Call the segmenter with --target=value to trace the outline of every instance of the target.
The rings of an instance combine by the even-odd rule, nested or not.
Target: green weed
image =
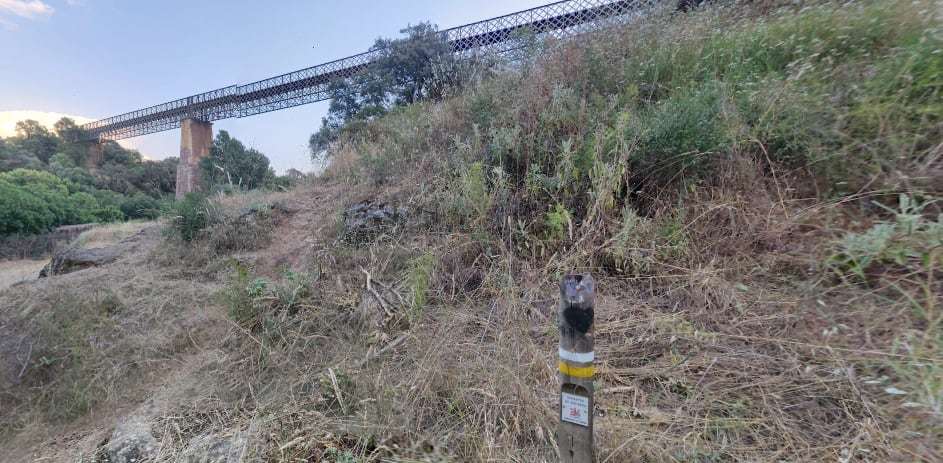
[[[216,208],[204,197],[193,193],[188,193],[183,200],[175,204],[171,212],[171,218],[170,227],[176,237],[186,242],[192,241],[198,237],[203,230],[221,221],[222,217],[221,211]]]
[[[286,269],[281,281],[271,282],[262,277],[250,278],[248,267],[233,263],[237,273],[230,277],[230,286],[223,294],[223,301],[229,309],[227,314],[236,324],[254,334],[267,333],[277,334],[279,321],[293,316],[305,307],[312,287],[312,283],[318,276],[312,273],[299,273]]]
[[[917,204],[909,195],[901,194],[896,209],[881,204],[877,204],[893,216],[892,220],[879,221],[866,231],[859,233],[848,233],[838,242],[839,250],[832,254],[827,263],[830,269],[840,276],[851,275],[861,282],[867,282],[869,274],[874,271],[886,271],[891,269],[909,274],[917,273],[926,275],[943,266],[943,215],[938,215],[936,220],[928,220],[923,211],[936,202],[931,199]]]

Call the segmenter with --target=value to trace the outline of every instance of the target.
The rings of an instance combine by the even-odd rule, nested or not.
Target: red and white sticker
[[[571,394],[565,392],[561,394],[561,420],[584,426],[589,426],[589,398]]]

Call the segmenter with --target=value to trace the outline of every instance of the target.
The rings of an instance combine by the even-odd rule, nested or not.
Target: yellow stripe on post
[[[578,378],[592,378],[594,375],[594,366],[592,365],[584,367],[573,366],[561,361],[559,363],[559,371],[566,376]]]

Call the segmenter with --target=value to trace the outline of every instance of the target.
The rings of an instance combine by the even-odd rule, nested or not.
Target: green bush
[[[133,196],[125,199],[120,206],[120,211],[130,219],[153,219],[159,216],[160,210],[160,201],[142,193],[138,193]]]
[[[893,220],[879,221],[866,231],[859,233],[847,233],[837,244],[838,249],[827,259],[827,266],[842,278],[853,276],[858,282],[867,282],[869,274],[876,270],[880,272],[891,271],[906,275],[915,273],[929,275],[936,269],[943,267],[943,215],[937,215],[936,220],[928,220],[924,215],[924,210],[934,202],[929,200],[918,204],[911,197],[901,194],[897,208],[890,208],[883,205],[879,205],[893,215]]]
[[[63,180],[50,173],[20,169],[0,174],[0,234],[7,235],[16,234],[29,235],[42,233],[58,226],[94,222],[112,222],[124,220],[125,214],[116,208],[106,206],[102,207],[96,197],[84,191],[77,191],[71,194],[69,189],[75,185]]]
[[[203,230],[220,221],[219,214],[205,197],[192,193],[188,193],[183,200],[176,203],[172,211],[170,226],[175,235],[185,242],[193,241]]]
[[[0,234],[4,235],[35,234],[46,231],[54,225],[54,216],[45,203],[39,198],[26,192],[20,187],[0,178]]]
[[[722,105],[723,97],[718,86],[714,85],[677,92],[673,95],[642,114],[640,123],[629,126],[627,138],[639,140],[639,145],[633,157],[636,168],[643,176],[670,181],[686,176],[703,177],[709,175],[716,166],[716,160],[729,144],[729,136],[723,125]]]

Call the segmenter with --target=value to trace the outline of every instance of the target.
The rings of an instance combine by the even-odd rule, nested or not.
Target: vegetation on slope
[[[38,234],[60,225],[156,217],[160,209],[160,199],[174,191],[177,158],[160,161],[145,161],[137,151],[127,150],[113,142],[103,144],[99,154],[90,153],[91,142],[79,141],[81,130],[70,118],[62,118],[51,131],[32,119],[16,123],[16,136],[0,139],[0,188],[4,189],[0,205],[0,236],[20,235],[25,236]]]
[[[938,197],[943,189],[941,115],[943,63],[938,8],[931,2],[872,1],[789,4],[723,4],[689,15],[660,15],[571,44],[548,44],[517,72],[483,79],[449,101],[399,108],[335,146],[333,176],[375,183],[391,196],[419,204],[433,230],[451,235],[432,240],[432,306],[486,313],[485,340],[497,306],[508,311],[497,319],[505,337],[530,340],[506,350],[454,346],[450,356],[480,361],[447,375],[458,377],[438,415],[457,413],[455,426],[481,433],[457,432],[447,447],[468,450],[459,459],[501,458],[520,448],[552,448],[552,407],[546,390],[520,395],[530,381],[553,383],[548,374],[523,359],[551,351],[552,332],[541,332],[553,314],[532,308],[548,298],[552,281],[575,269],[601,275],[601,289],[613,295],[600,327],[602,391],[629,387],[627,397],[602,396],[602,412],[610,418],[601,443],[604,458],[653,461],[802,460],[932,460],[940,458],[940,267],[943,257]],[[537,433],[507,425],[508,415],[544,423]],[[512,381],[513,398],[492,370],[530,373]],[[507,404],[530,404],[490,415],[478,407],[482,399],[486,410],[500,410]],[[425,352],[445,361],[441,344]],[[462,336],[439,327],[434,338]],[[430,314],[433,325],[450,324]],[[473,391],[485,386],[484,400]]]
[[[64,118],[55,124],[55,134],[34,120],[17,122],[17,136],[0,139],[0,238],[4,238],[0,255],[8,255],[35,240],[32,236],[47,232],[58,226],[96,222],[106,223],[131,219],[154,219],[173,202],[176,179],[177,158],[158,161],[145,160],[137,151],[125,149],[111,141],[98,146],[100,152],[92,152],[93,143],[81,139],[81,130],[70,118]],[[285,187],[296,181],[301,175],[296,171],[277,178],[264,154],[246,146],[222,130],[215,138],[208,157],[201,161],[207,193],[219,190],[230,191]]]
[[[943,225],[938,201],[942,191],[943,38],[937,4],[931,1],[871,0],[856,2],[722,2],[688,14],[661,12],[566,43],[536,41],[526,59],[494,74],[483,72],[445,99],[383,109],[387,114],[346,127],[330,145],[331,166],[321,180],[275,207],[256,196],[234,209],[235,196],[181,208],[181,216],[214,212],[218,219],[177,231],[146,264],[166,278],[213,283],[226,280],[218,303],[227,320],[227,334],[206,339],[191,350],[214,353],[218,361],[202,364],[151,427],[163,443],[158,460],[173,461],[192,437],[250,429],[257,434],[249,457],[265,461],[556,461],[556,281],[567,272],[590,272],[598,279],[596,439],[599,461],[696,462],[745,461],[938,461],[943,459],[943,348],[940,268],[943,263]],[[411,208],[415,218],[400,234],[361,244],[343,241],[339,202],[350,204],[372,196]],[[228,220],[255,209],[289,219]],[[37,400],[41,424],[67,419]],[[173,358],[187,352],[186,342],[164,351]],[[28,369],[29,378],[55,385],[38,370]],[[95,310],[95,320],[109,320],[107,304]]]

